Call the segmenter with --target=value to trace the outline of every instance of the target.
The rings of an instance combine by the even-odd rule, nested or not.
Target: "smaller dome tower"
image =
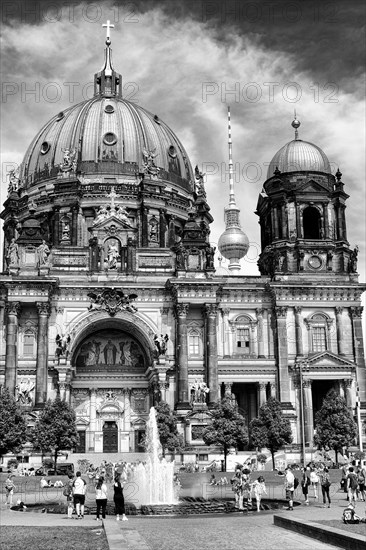
[[[249,240],[247,236],[241,228],[239,217],[240,211],[236,204],[234,189],[233,171],[232,148],[230,109],[228,106],[228,135],[229,157],[229,187],[230,191],[229,200],[229,205],[225,208],[224,212],[226,228],[219,239],[218,246],[220,253],[230,262],[228,268],[231,273],[236,274],[240,273],[240,259],[246,255],[249,247]]]

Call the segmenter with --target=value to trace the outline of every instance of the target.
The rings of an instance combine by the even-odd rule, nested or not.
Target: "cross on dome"
[[[109,20],[107,20],[107,23],[102,25],[102,27],[107,29],[106,32],[106,43],[108,46],[111,42],[110,37],[110,31],[113,27],[114,29],[114,24],[111,24]]]

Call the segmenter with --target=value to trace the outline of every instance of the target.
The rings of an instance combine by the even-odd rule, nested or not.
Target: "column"
[[[90,420],[89,427],[90,432],[89,437],[89,451],[95,451],[95,443],[96,421],[96,388],[89,388],[89,422]]]
[[[232,394],[232,387],[233,383],[231,382],[224,382],[224,395],[226,398],[230,398]]]
[[[271,397],[276,398],[276,383],[274,382],[270,382],[270,393]]]
[[[223,308],[221,309],[222,319],[222,355],[225,356],[230,355],[230,336],[231,330],[229,326],[228,319],[230,311],[230,308]]]
[[[348,408],[352,409],[353,407],[353,389],[352,391],[353,380],[351,379],[346,379],[344,380],[345,388],[345,397],[346,403]]]
[[[276,204],[273,208],[273,215],[274,229],[274,233],[275,239],[278,239],[279,237],[279,233],[278,214],[278,208]]]
[[[54,242],[55,246],[58,246],[60,241],[60,207],[56,206],[54,208]]]
[[[76,246],[77,244],[78,223],[79,206],[80,205],[76,204],[72,207],[72,219],[71,226],[72,224],[71,233],[71,245]]]
[[[249,339],[249,349],[251,357],[256,355],[255,350],[255,327],[256,323],[254,322],[250,322]]]
[[[277,348],[278,370],[279,383],[278,384],[280,395],[280,402],[290,402],[290,385],[288,369],[288,358],[287,335],[287,306],[279,306],[275,307],[275,311],[277,322]]]
[[[159,246],[162,248],[166,247],[165,246],[166,224],[166,220],[165,216],[166,210],[162,209],[160,209],[159,214]]]
[[[341,211],[342,229],[342,233],[344,241],[345,240],[347,240],[347,232],[346,228],[345,211],[346,207],[343,203],[340,207]]]
[[[98,271],[99,253],[99,248],[98,241],[97,237],[93,237],[89,239],[89,267],[90,271]]]
[[[266,389],[267,383],[265,382],[260,382],[258,383],[259,395],[259,407],[261,407],[266,401]]]
[[[326,240],[327,239],[329,238],[329,222],[328,207],[328,203],[326,202],[324,203],[323,204],[323,210],[325,235],[324,234]]]
[[[282,237],[283,239],[287,239],[288,237],[288,231],[287,212],[287,205],[285,201],[281,206],[282,218]]]
[[[351,318],[352,320],[353,335],[354,353],[356,366],[357,382],[359,389],[359,395],[361,402],[366,402],[366,377],[365,362],[363,342],[362,319],[363,306],[350,307]]]
[[[11,395],[14,395],[15,391],[18,361],[18,353],[17,349],[18,339],[18,316],[20,312],[20,302],[8,302],[6,305],[7,320],[6,329],[6,347],[5,370],[5,384]]]
[[[134,272],[136,268],[136,244],[135,240],[131,237],[127,237],[127,259],[126,274],[130,274]]]
[[[303,379],[304,404],[304,408],[305,430],[305,444],[311,447],[313,446],[314,425],[313,422],[313,412],[312,389],[312,380],[308,379]]]
[[[302,329],[302,317],[301,313],[302,311],[302,307],[300,306],[296,306],[294,307],[295,313],[295,324],[296,346],[296,354],[299,358],[299,356],[303,356],[303,350]]]
[[[47,302],[36,302],[36,306],[38,311],[38,329],[37,348],[36,371],[36,381],[35,404],[36,408],[43,408],[47,400],[48,367],[48,318],[50,314],[50,304]]]
[[[209,403],[215,403],[218,399],[218,375],[217,352],[217,333],[216,329],[217,309],[217,304],[208,304],[204,307],[207,320],[206,326],[207,360],[207,385],[210,390],[208,396]]]
[[[264,329],[263,316],[264,310],[260,308],[257,308],[256,311],[257,321],[258,327],[257,331],[258,349],[258,357],[261,358],[265,357],[264,348]]]
[[[181,408],[189,408],[188,372],[188,353],[187,330],[187,316],[189,308],[189,304],[181,303],[176,304],[177,328],[177,334],[178,366],[177,364],[178,372],[178,408],[181,404]]]
[[[335,308],[336,316],[337,336],[338,352],[339,355],[345,355],[344,341],[343,326],[342,317],[343,307],[337,307]]]
[[[295,205],[296,213],[296,228],[297,238],[302,238],[303,236],[301,222],[301,215],[300,208],[299,204],[296,203]]]
[[[149,209],[143,206],[142,211],[142,247],[148,247],[148,215]]]

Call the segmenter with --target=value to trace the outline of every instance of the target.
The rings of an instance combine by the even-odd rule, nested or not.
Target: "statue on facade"
[[[353,250],[352,252],[351,250],[349,261],[348,269],[349,273],[357,273],[357,268],[358,256],[359,248],[357,244]]]
[[[103,221],[108,217],[108,213],[107,209],[104,205],[100,205],[102,206],[99,206],[96,217],[94,220],[93,225],[95,225]]]
[[[63,157],[63,161],[60,165],[60,170],[64,172],[70,171],[73,170],[75,171],[77,166],[76,155],[76,149],[75,149],[65,148],[67,149],[62,149],[63,154],[64,153]]]
[[[108,246],[108,253],[107,251],[108,258],[107,263],[108,261],[108,269],[117,269],[117,262],[119,258],[119,253],[118,248],[116,243],[113,243]]]
[[[36,252],[36,266],[38,267],[47,266],[50,253],[50,250],[44,239],[41,244],[37,247]]]
[[[61,241],[69,241],[70,239],[70,223],[68,219],[64,219],[62,225],[62,232]]]
[[[16,242],[15,238],[12,238],[7,250],[6,257],[8,267],[19,264],[19,248]]]
[[[17,167],[9,172],[9,174],[8,195],[9,195],[14,192],[17,192],[19,188],[20,181],[19,174],[19,167]]]
[[[216,247],[211,246],[207,246],[206,251],[206,269],[214,269],[214,257],[216,249]]]
[[[95,309],[98,310],[105,309],[113,317],[118,311],[125,310],[131,313],[135,313],[137,309],[131,302],[137,298],[137,294],[132,293],[127,295],[121,290],[117,290],[114,288],[104,290],[100,293],[89,292],[87,295],[92,301],[89,310]]]
[[[164,337],[161,333],[160,338],[156,333],[154,336],[154,343],[156,347],[158,357],[165,354],[167,351],[167,342],[169,341],[169,337],[166,333]]]
[[[196,166],[195,169],[195,191],[197,195],[205,198],[206,197],[206,193],[204,183],[204,176],[206,175],[199,171],[198,166]]]
[[[58,361],[59,362],[61,356],[65,356],[66,360],[67,359],[69,352],[69,346],[71,339],[70,335],[62,334],[63,335],[57,334],[55,339],[56,343],[56,347],[55,354]]]
[[[155,148],[151,150],[143,149],[143,155],[144,159],[143,164],[143,171],[145,174],[149,174],[155,177],[157,177],[160,171],[160,170],[156,165],[154,159],[157,157],[156,148]]]
[[[199,381],[196,379],[194,383],[191,387],[191,399],[193,403],[206,403],[207,394],[208,394],[210,390],[204,381]]]
[[[130,366],[132,365],[131,346],[132,342],[130,341],[124,341],[126,342],[121,342],[119,343],[120,351],[120,364],[123,365]]]
[[[104,357],[106,366],[107,365],[115,365],[116,363],[116,359],[117,349],[115,345],[112,341],[113,340],[109,339],[103,350]]]
[[[32,398],[30,394],[33,390],[35,386],[35,384],[28,378],[26,382],[22,377],[20,383],[16,386],[17,394],[17,400],[20,404],[27,405],[31,405],[32,403]]]
[[[154,216],[150,221],[149,223],[150,227],[150,232],[149,237],[151,242],[158,242],[158,222]]]
[[[173,246],[173,251],[175,251],[176,255],[176,269],[186,269],[187,259],[187,251],[183,245],[181,241],[180,240],[174,248]]]

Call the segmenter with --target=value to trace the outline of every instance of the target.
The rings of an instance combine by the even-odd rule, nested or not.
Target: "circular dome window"
[[[64,118],[64,112],[59,112],[57,116],[56,121],[59,121]]]
[[[159,115],[154,115],[154,121],[158,124],[160,124],[160,120],[158,116]]]
[[[103,142],[107,145],[114,145],[117,141],[117,137],[114,133],[110,132],[109,132],[105,134],[103,138]]]
[[[49,151],[51,146],[49,142],[46,141],[42,143],[40,152],[44,155]]]
[[[177,153],[175,148],[172,144],[168,149],[168,154],[173,158],[175,158],[177,155]]]
[[[105,108],[104,111],[109,114],[113,113],[115,109],[114,108],[112,105],[108,104]]]

